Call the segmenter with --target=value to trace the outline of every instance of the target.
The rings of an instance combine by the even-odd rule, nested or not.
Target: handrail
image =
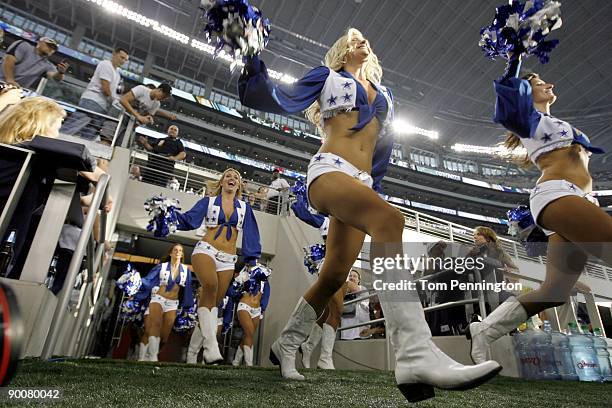
[[[97,182],[97,187],[92,200],[91,209],[88,213],[82,228],[82,231],[78,241],[66,275],[65,282],[74,282],[79,270],[94,223],[97,214],[97,210],[100,206],[105,195],[110,176],[103,174]],[[65,317],[72,287],[69,285],[64,285],[59,297],[58,303],[55,310],[41,356],[42,359],[48,359],[51,357],[57,341],[62,322]]]

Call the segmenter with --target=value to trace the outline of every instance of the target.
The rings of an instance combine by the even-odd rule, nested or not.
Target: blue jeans
[[[80,131],[80,135],[85,139],[89,140],[100,141],[100,137],[99,132],[103,126],[105,119],[89,114],[82,112],[74,112],[79,114],[76,116],[87,116],[90,120],[87,126],[82,127]],[[107,114],[107,109],[102,107],[96,102],[92,100],[88,99],[80,99],[79,103],[79,107],[98,113],[103,114]]]
[[[104,108],[96,102],[92,100],[88,99],[80,99],[79,103],[79,107],[95,112],[103,114],[107,114],[108,109]]]

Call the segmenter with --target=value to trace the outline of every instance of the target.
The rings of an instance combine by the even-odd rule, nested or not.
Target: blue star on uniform
[[[340,166],[343,162],[338,158],[337,157],[334,161],[334,165],[335,164],[338,166]]]
[[[330,106],[336,104],[336,101],[337,97],[332,95],[331,95],[329,99],[327,101]]]
[[[543,141],[547,142],[551,141],[552,137],[552,133],[544,133],[544,136],[540,139]]]
[[[347,93],[343,96],[344,102],[350,102],[351,98],[351,95]]]
[[[316,156],[315,157],[315,161],[316,161],[318,162],[322,160],[322,156],[320,155]]]
[[[343,86],[344,89],[350,89],[350,88],[352,84],[350,81],[348,81],[344,83]]]
[[[563,130],[559,132],[560,135],[565,137],[566,135],[567,137],[568,132],[565,130]]]
[[[569,184],[568,186],[571,190],[575,191],[576,190],[576,186],[572,184]]]

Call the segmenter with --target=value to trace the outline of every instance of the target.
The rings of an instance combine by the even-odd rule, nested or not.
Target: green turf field
[[[464,392],[452,392],[436,391],[436,398],[416,404],[408,404],[395,387],[393,374],[385,372],[303,370],[308,380],[301,382],[281,381],[278,369],[189,366],[169,363],[140,363],[117,360],[76,360],[60,362],[42,362],[28,359],[22,363],[10,387],[57,387],[63,391],[63,399],[51,406],[86,407],[229,407],[392,407],[405,406],[428,407],[529,407],[612,407],[612,384],[567,382],[522,381],[500,377],[475,390]],[[19,406],[4,400],[1,406]],[[49,404],[31,402],[29,406],[44,406]]]

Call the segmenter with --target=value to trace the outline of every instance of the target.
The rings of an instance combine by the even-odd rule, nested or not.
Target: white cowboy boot
[[[158,360],[158,355],[160,343],[160,337],[152,336],[150,336],[148,341],[147,354],[147,361],[152,361],[157,362]]]
[[[517,327],[528,318],[526,311],[519,301],[514,297],[510,297],[500,305],[489,315],[481,322],[470,323],[466,332],[466,336],[471,342],[470,354],[473,361],[476,364],[482,363],[488,360],[487,353],[489,349],[489,345],[496,340],[505,335]]]
[[[199,326],[196,326],[193,331],[191,336],[190,341],[187,352],[186,363],[189,364],[197,364],[197,357],[201,348],[202,348],[204,340]]]
[[[252,367],[253,365],[253,351],[252,346],[245,346],[247,345],[243,346],[244,352],[244,360],[247,367]]]
[[[406,291],[401,293],[408,295],[399,301],[391,301],[387,298],[388,292],[379,291],[379,296],[386,321],[386,333],[389,337],[394,348],[396,357],[395,377],[398,387],[406,399],[410,402],[415,402],[434,397],[434,387],[449,390],[464,390],[476,387],[495,376],[503,368],[496,362],[491,361],[475,366],[464,366],[446,355],[433,343],[430,330],[424,316],[423,310],[416,291]],[[399,296],[397,292],[390,296]]]
[[[147,354],[148,344],[145,344],[141,342],[139,345],[138,356],[138,361],[146,361],[147,357]]]
[[[243,351],[242,346],[239,345],[237,349],[233,360],[232,363],[233,366],[240,366],[241,364],[245,353]]]
[[[317,365],[319,369],[334,370],[335,368],[333,362],[333,350],[336,338],[336,332],[332,326],[324,322],[322,330],[321,351],[319,360]]]
[[[314,349],[319,343],[321,341],[323,330],[318,324],[314,324],[307,340],[299,347],[302,353],[302,364],[304,368],[310,368],[311,360],[311,356]]]
[[[271,362],[276,365],[280,365],[281,373],[282,377],[294,380],[305,380],[304,376],[300,374],[295,367],[295,359],[298,348],[306,339],[317,319],[316,311],[301,297],[289,320],[281,333],[279,338],[272,344],[269,357]]]
[[[219,310],[215,307],[209,310],[207,307],[200,307],[197,309],[199,320],[199,324],[203,339],[203,358],[207,364],[216,364],[222,362],[223,360],[219,350],[216,336],[217,310]]]

